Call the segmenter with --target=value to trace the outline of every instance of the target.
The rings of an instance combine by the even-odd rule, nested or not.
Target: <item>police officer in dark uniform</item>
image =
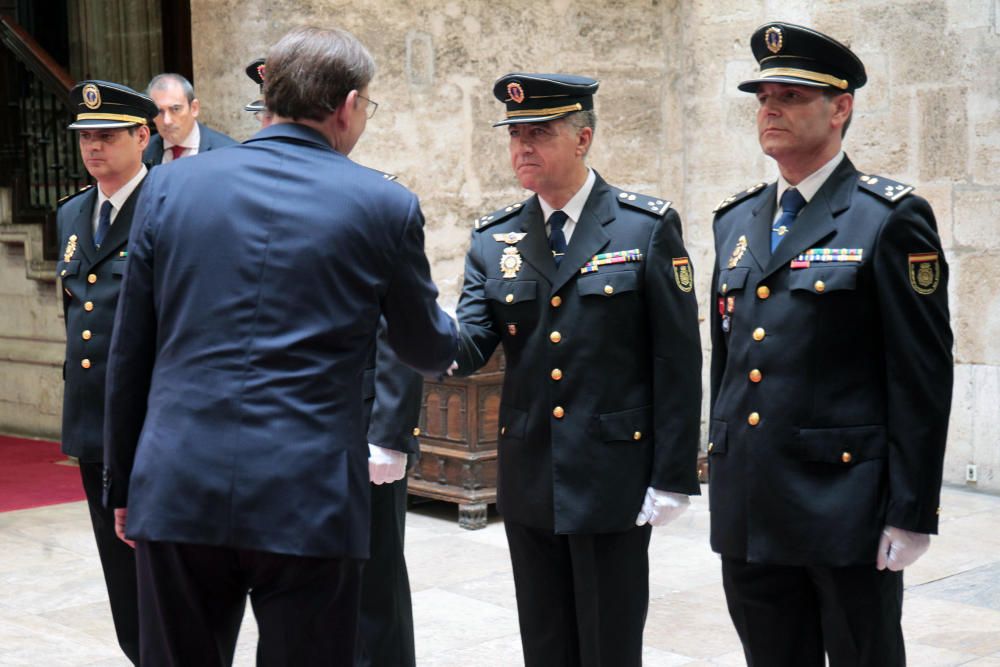
[[[384,318],[380,323],[376,344],[370,351],[363,378],[364,415],[369,444],[369,473],[371,480],[371,533],[370,556],[364,567],[361,589],[357,667],[406,667],[416,665],[411,594],[404,552],[407,489],[406,470],[409,457],[415,457],[419,449],[418,425],[423,389],[422,376],[401,362],[387,343]],[[267,60],[260,58],[251,62],[245,69],[247,76],[258,85],[263,96]],[[264,128],[270,125],[271,118],[263,99],[259,98],[245,105],[244,110],[253,112]],[[394,176],[384,174],[386,180],[395,180]]]
[[[497,80],[493,92],[506,107],[506,117],[496,124],[508,128],[511,163],[520,184],[536,195],[477,219],[467,257],[464,288],[457,311],[464,340],[458,361],[458,374],[474,372],[503,344],[507,365],[499,418],[498,506],[503,515],[513,566],[523,649],[526,665],[640,665],[648,595],[648,544],[652,525],[662,525],[679,514],[699,489],[695,472],[700,415],[701,357],[691,261],[682,241],[680,217],[665,199],[631,193],[610,185],[584,163],[594,134],[593,98],[599,82],[582,76],[512,73]]]
[[[134,664],[139,662],[136,579],[134,551],[115,537],[113,513],[101,506],[105,369],[122,274],[127,260],[127,246],[133,211],[146,174],[141,155],[150,138],[149,124],[158,112],[155,103],[146,96],[124,86],[102,81],[83,81],[71,91],[71,104],[77,118],[68,128],[78,131],[82,161],[97,183],[62,201],[57,215],[58,235],[63,252],[56,271],[62,282],[64,311],[67,336],[62,434],[62,451],[78,459],[120,647]]]
[[[947,297],[948,270],[931,207],[908,185],[857,170],[842,150],[842,137],[851,119],[855,91],[867,82],[863,64],[846,46],[807,27],[769,22],[752,35],[752,49],[762,71],[739,88],[757,95],[759,140],[764,152],[778,163],[778,182],[756,185],[724,200],[716,210],[714,229],[717,258],[713,278],[710,457],[711,543],[722,556],[723,578],[729,609],[750,665],[823,666],[825,652],[832,666],[904,665],[905,655],[900,624],[904,569],[928,548],[930,534],[935,534],[952,385],[952,344]]]

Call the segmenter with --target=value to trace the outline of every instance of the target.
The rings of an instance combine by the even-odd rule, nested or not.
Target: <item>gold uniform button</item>
[[[727,283],[723,283],[721,287],[721,292],[724,294],[726,294],[728,290],[728,286]]]
[[[843,463],[850,463],[852,460],[852,454],[849,452],[843,452],[841,456],[841,459]]]
[[[97,275],[92,273],[87,276],[87,279],[88,283],[93,284],[97,282]]]
[[[82,333],[82,339],[85,340],[89,340],[92,338],[92,334],[90,330],[84,330]]]
[[[514,300],[514,295],[512,294],[506,294],[505,299],[506,303],[512,303]]]
[[[94,306],[93,302],[89,301],[88,301],[84,303],[84,310],[88,312],[93,311],[94,307]]]
[[[761,327],[757,327],[753,332],[752,336],[755,341],[761,341],[765,338],[766,334],[765,329]]]
[[[756,294],[759,299],[763,300],[767,299],[770,295],[770,289],[766,286],[761,286],[757,287]]]
[[[816,292],[821,293],[825,291],[825,283],[821,280],[817,280],[814,284],[814,288]]]
[[[412,435],[415,436],[419,436],[421,433],[419,426],[412,429]]]
[[[760,421],[760,415],[756,412],[752,412],[748,417],[748,424],[752,426],[758,425]]]
[[[714,442],[709,442],[708,444],[707,451],[710,452],[713,450],[714,446]]]
[[[549,339],[553,343],[559,343],[561,340],[561,335],[559,331],[554,331],[550,333]]]
[[[755,383],[759,383],[762,379],[762,373],[757,369],[753,369],[749,374],[749,378],[751,382]]]
[[[608,295],[609,295],[613,294],[614,290],[613,286],[609,284],[606,284],[604,288],[604,293]]]
[[[562,379],[563,375],[562,371],[560,369],[556,368],[551,370],[550,376],[552,380],[558,381]]]
[[[562,300],[560,296],[556,295],[558,296],[553,296],[550,301],[551,306],[554,308],[558,308],[562,304]]]
[[[89,359],[83,359],[81,362],[81,366],[85,369],[89,369],[91,367],[91,363]]]
[[[642,439],[642,433],[639,431],[635,431],[633,434],[633,440],[637,441]]]
[[[552,413],[555,418],[560,419],[564,418],[565,412],[561,406],[557,406],[553,409]]]

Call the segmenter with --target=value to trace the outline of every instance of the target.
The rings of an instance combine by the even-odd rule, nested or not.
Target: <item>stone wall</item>
[[[602,80],[596,103],[600,123],[589,162],[613,184],[673,200],[684,221],[687,243],[698,272],[703,316],[708,313],[707,286],[711,256],[711,210],[720,199],[757,181],[774,179],[775,165],[760,153],[754,129],[754,99],[736,90],[736,83],[756,71],[747,38],[763,21],[779,19],[808,24],[850,43],[869,68],[870,84],[860,91],[845,149],[860,168],[913,184],[933,204],[952,270],[951,303],[956,340],[956,385],[945,480],[963,484],[968,463],[977,465],[979,488],[1000,492],[1000,280],[992,266],[998,253],[997,220],[1000,215],[1000,45],[997,0],[859,0],[780,2],[773,0],[596,0],[586,3],[567,0],[486,2],[368,0],[194,0],[192,6],[195,82],[204,121],[241,139],[253,134],[256,122],[241,107],[258,93],[242,68],[290,28],[301,24],[336,25],[352,31],[368,45],[380,68],[369,94],[381,105],[352,157],[365,164],[391,173],[420,195],[427,218],[428,250],[445,305],[456,302],[472,219],[524,197],[507,164],[505,131],[489,126],[503,111],[489,92],[495,77],[512,70],[578,72]]]

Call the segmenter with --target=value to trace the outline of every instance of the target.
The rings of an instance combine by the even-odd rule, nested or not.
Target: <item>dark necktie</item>
[[[561,210],[556,210],[550,216],[548,222],[550,226],[549,243],[557,268],[567,248],[567,244],[563,228],[568,218],[567,214]]]
[[[175,145],[170,147],[173,156],[173,160],[176,160],[180,158],[185,150],[185,146]]]
[[[94,235],[94,242],[96,247],[99,248],[111,225],[111,219],[112,205],[110,200],[105,200],[100,208],[97,229]]]
[[[773,252],[790,229],[796,217],[806,202],[802,195],[794,188],[789,188],[783,193],[780,203],[782,210],[781,214],[772,227],[771,248]]]

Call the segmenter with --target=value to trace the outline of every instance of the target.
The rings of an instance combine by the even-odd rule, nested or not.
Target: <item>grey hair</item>
[[[171,82],[180,85],[190,105],[195,99],[194,90],[192,84],[182,75],[175,73],[162,73],[153,77],[148,86],[146,92],[150,96],[153,90],[166,90],[169,86]]]

